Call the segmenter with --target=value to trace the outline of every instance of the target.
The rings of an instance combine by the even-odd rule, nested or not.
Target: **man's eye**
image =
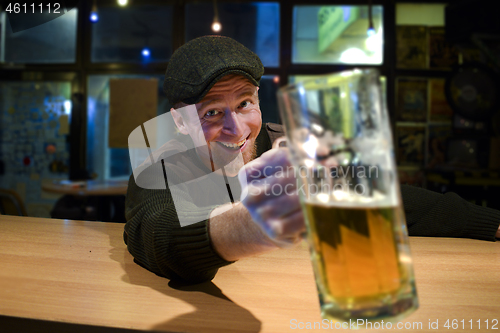
[[[204,115],[210,117],[211,117],[215,116],[220,113],[219,111],[215,110],[211,110],[209,111]]]
[[[244,102],[240,103],[240,107],[244,108],[250,105],[250,101],[246,100],[247,101],[242,101]]]

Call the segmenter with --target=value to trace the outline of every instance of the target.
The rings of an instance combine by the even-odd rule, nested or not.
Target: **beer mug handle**
[[[286,147],[288,146],[286,137],[284,136],[278,138],[273,142],[272,147],[273,149],[282,147]]]

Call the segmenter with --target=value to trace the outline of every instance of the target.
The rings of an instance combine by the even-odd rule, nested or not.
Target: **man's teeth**
[[[237,148],[242,146],[246,141],[246,139],[240,142],[236,143],[231,143],[219,142],[223,145],[230,148]]]

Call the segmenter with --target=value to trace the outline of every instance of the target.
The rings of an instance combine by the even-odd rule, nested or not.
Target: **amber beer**
[[[299,193],[308,230],[307,234],[323,318],[336,321],[362,323],[390,322],[394,323],[403,319],[418,308],[418,300],[413,271],[413,266],[395,163],[390,121],[378,71],[373,69],[355,69],[302,81],[280,88],[277,94],[281,118],[285,127],[292,162],[298,170]]]
[[[339,206],[339,203],[327,203],[323,204],[306,202],[305,209],[307,216],[312,255],[323,314],[325,318],[336,319],[379,317],[391,316],[392,310],[388,304],[397,303],[397,296],[402,286],[408,285],[408,276],[399,264],[398,251],[394,234],[393,222],[400,217],[399,208],[392,206],[379,207],[367,206]],[[373,313],[371,309],[377,309],[378,313]],[[395,306],[404,307],[404,303]],[[357,312],[357,306],[362,310]]]

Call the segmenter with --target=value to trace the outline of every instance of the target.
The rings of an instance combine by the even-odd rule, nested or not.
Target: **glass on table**
[[[386,321],[398,321],[418,308],[418,302],[404,214],[398,185],[391,132],[378,72],[372,69],[347,71],[304,81],[281,88],[278,92],[279,109],[286,133],[292,161],[300,184],[300,196],[307,227],[307,233],[323,318],[339,321],[355,320],[359,323]]]

